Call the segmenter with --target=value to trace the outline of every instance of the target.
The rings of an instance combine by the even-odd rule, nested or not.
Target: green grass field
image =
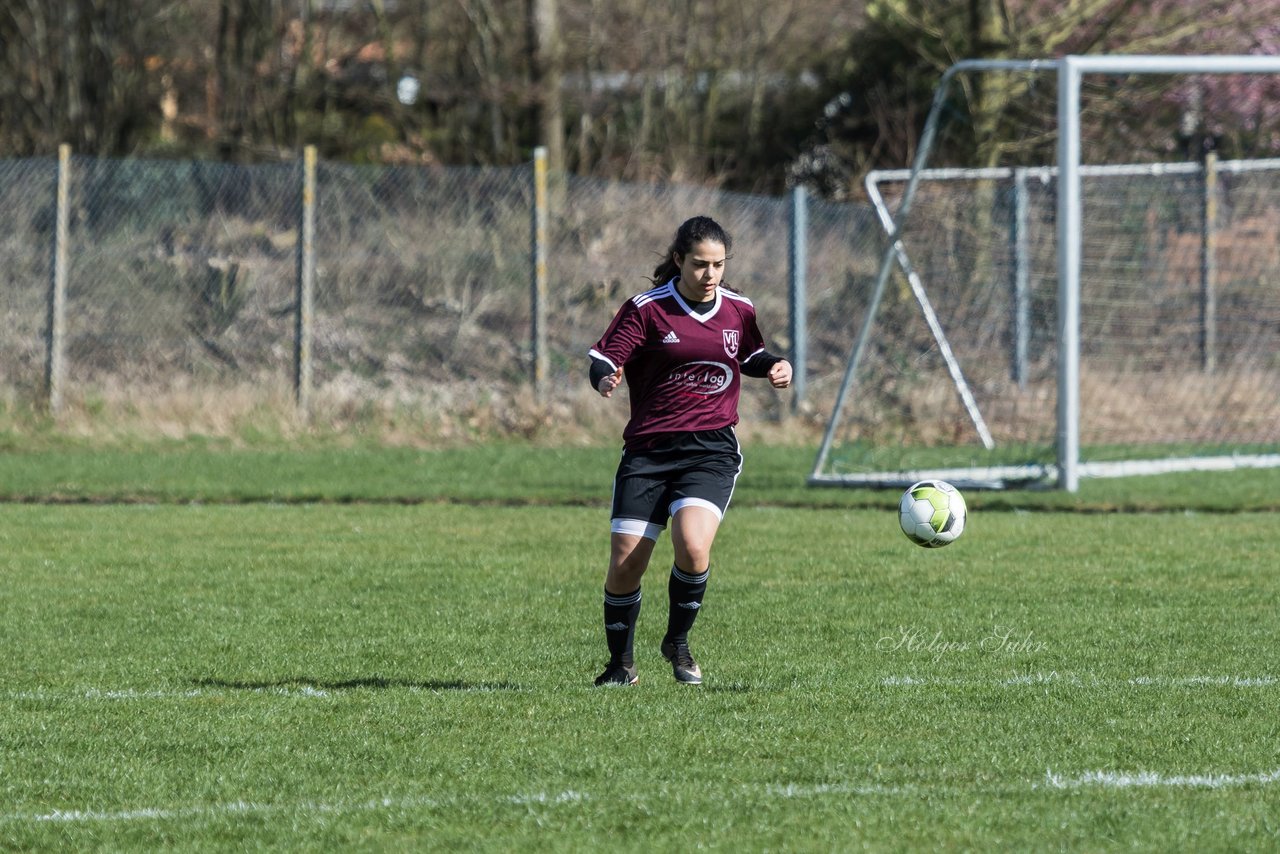
[[[896,492],[804,490],[805,453],[748,448],[747,469],[717,543],[708,598],[691,640],[707,677],[703,687],[677,686],[656,650],[665,621],[666,538],[646,583],[637,654],[642,681],[633,689],[595,689],[589,684],[604,662],[599,600],[607,545],[606,501],[615,451],[502,448],[452,452],[340,450],[231,452],[186,447],[153,451],[9,453],[0,458],[0,650],[0,849],[158,849],[769,850],[1274,850],[1280,846],[1280,595],[1273,473],[1166,477],[1086,484],[1080,495],[971,493],[969,530],[942,551],[913,548],[896,529]]]

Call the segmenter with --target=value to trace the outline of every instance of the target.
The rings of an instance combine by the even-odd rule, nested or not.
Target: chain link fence
[[[513,400],[560,407],[560,424],[576,418],[578,400],[590,400],[586,353],[624,300],[646,287],[679,222],[695,214],[713,215],[735,236],[727,281],[755,301],[770,348],[790,355],[793,310],[804,316],[807,423],[820,430],[839,387],[886,245],[873,207],[809,200],[803,220],[807,263],[803,306],[793,306],[788,247],[793,200],[680,185],[644,185],[552,175],[546,201],[546,299],[534,308],[534,169],[370,166],[320,162],[315,172],[313,310],[309,318],[312,403],[321,418],[385,411],[442,422]],[[0,313],[0,402],[48,400],[52,282],[65,282],[61,396],[77,411],[164,411],[179,425],[188,406],[289,409],[297,398],[300,271],[303,265],[303,163],[248,165],[71,157],[65,164],[65,240],[59,246],[59,159],[0,160]],[[1187,381],[1174,362],[1204,368],[1203,264],[1216,265],[1214,390],[1228,388],[1227,377],[1275,385],[1280,167],[1223,163],[1210,197],[1199,172],[1091,177],[1085,263],[1085,356],[1096,358],[1107,348],[1129,373],[1097,383],[1122,393],[1112,402],[1090,392],[1091,423],[1149,433],[1161,424],[1234,422],[1215,407],[1176,404]],[[925,187],[904,236],[951,339],[1003,441],[1041,446],[1052,440],[1054,399],[1051,394],[1056,275],[1051,181],[1027,182],[1028,319],[1017,333],[1010,227],[1017,208],[1007,186],[983,196],[982,185],[940,182]],[[848,429],[851,441],[967,432],[944,369],[932,367],[937,349],[903,283],[897,282],[880,317]],[[794,397],[748,382],[743,403],[746,418],[781,416]],[[545,315],[545,387],[542,401],[533,395],[533,325]],[[1133,401],[1169,382],[1172,407],[1137,416]],[[1260,393],[1248,409],[1270,422],[1274,395]],[[1205,198],[1219,199],[1213,229],[1206,229]],[[1010,367],[1022,336],[1025,365]]]
[[[1275,465],[1280,439],[1280,160],[1220,161],[1211,156],[1203,163],[1084,166],[1081,172],[1083,218],[1078,303],[1079,462],[1099,471],[1139,471],[1138,464],[1216,458],[1209,464]],[[920,288],[888,287],[878,311],[852,402],[829,424],[830,450],[817,474],[836,478],[918,471],[926,465],[982,479],[979,469],[1043,467],[1056,463],[1063,362],[1056,169],[926,170],[908,220],[899,224],[902,245]],[[887,213],[898,209],[910,174],[905,170],[868,176]],[[925,325],[926,310],[936,318],[936,326]]]
[[[5,395],[38,401],[48,395],[52,282],[58,280],[57,255],[65,257],[65,314],[60,396],[75,406],[125,406],[191,394],[240,394],[277,406],[294,400],[304,166],[300,163],[244,166],[218,163],[72,158],[66,164],[66,245],[57,245],[58,159],[0,161],[0,262],[6,272],[0,347]],[[451,168],[356,165],[320,162],[315,173],[314,286],[310,360],[316,402],[354,412],[366,407],[469,407],[531,393],[533,300],[533,168]],[[554,401],[586,393],[586,353],[625,298],[645,289],[679,222],[697,213],[715,216],[735,235],[729,282],[755,300],[771,349],[788,353],[788,199],[685,186],[638,185],[554,175],[548,199],[546,327],[547,396]],[[876,263],[881,239],[865,207],[813,202],[808,213],[810,388],[841,367],[849,339],[851,302]],[[777,412],[782,402],[755,389],[760,406]]]
[[[0,310],[4,313],[0,327],[0,364],[7,390],[31,398],[40,393],[47,349],[44,336],[54,237],[54,213],[58,162],[50,157],[16,161],[0,161],[0,262],[6,282],[0,293]]]

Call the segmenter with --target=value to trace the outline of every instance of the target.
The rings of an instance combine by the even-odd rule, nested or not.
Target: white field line
[[[42,813],[11,813],[0,817],[0,823],[105,823],[221,817],[235,815],[254,815],[284,813],[312,813],[316,814],[347,813],[439,806],[436,801],[429,799],[384,799],[347,803],[303,802],[292,804],[278,804],[238,801],[202,806],[174,807],[168,808],[148,807],[125,810],[95,810],[57,809]]]
[[[1280,686],[1280,677],[1266,675],[1256,676],[1230,675],[1199,675],[1180,677],[1156,676],[1139,676],[1127,678],[1107,678],[1049,671],[990,678],[896,675],[882,677],[879,684],[886,687],[1020,687],[1058,684],[1076,687],[1149,687],[1182,688],[1222,687],[1244,689],[1268,688]]]
[[[268,803],[238,800],[219,804],[166,807],[144,807],[120,810],[84,809],[58,809],[42,812],[0,814],[0,824],[89,824],[208,819],[255,815],[334,815],[430,809],[459,808],[474,802],[486,802],[484,798],[383,797],[364,800],[324,802],[312,801]],[[1266,773],[1169,775],[1152,772],[1089,771],[1072,777],[1048,770],[1042,783],[1030,783],[1031,790],[1099,788],[1177,788],[1210,789],[1280,783],[1280,768]],[[741,794],[779,800],[826,796],[917,796],[928,787],[913,786],[897,787],[868,782],[845,782],[841,783],[744,785],[738,788]],[[560,792],[534,792],[492,797],[491,803],[535,807],[555,807],[581,805],[593,799],[588,793],[567,789]],[[635,793],[631,799],[644,797]]]
[[[286,697],[321,698],[330,696],[330,691],[304,685],[293,687],[280,686],[245,688],[200,688],[167,690],[159,689],[102,689],[94,688],[55,690],[38,689],[8,691],[0,695],[13,701],[44,701],[78,699],[111,701],[162,700],[193,698],[247,693]]]
[[[1213,774],[1167,775],[1146,771],[1135,772],[1091,771],[1072,777],[1067,777],[1050,770],[1046,772],[1045,786],[1057,789],[1074,789],[1095,787],[1124,789],[1129,788],[1178,788],[1219,789],[1229,787],[1252,785],[1268,785],[1280,783],[1280,768],[1269,772],[1246,774]]]
[[[788,784],[772,784],[764,787],[763,792],[767,797],[787,799],[828,795],[859,795],[863,796],[884,795],[897,795],[906,794],[910,789],[903,787],[896,787],[865,783],[833,783],[808,785]],[[744,787],[749,794],[752,787]]]
[[[1240,688],[1269,687],[1280,684],[1280,679],[1272,676],[1259,676],[1255,677],[1237,676],[1192,676],[1179,678],[1159,677],[1140,677],[1130,680],[1131,684],[1180,687],[1236,687]]]
[[[13,701],[47,701],[77,699],[111,701],[164,700],[216,697],[250,694],[309,699],[326,698],[348,691],[301,684],[294,685],[244,687],[224,686],[201,687],[186,689],[137,689],[133,688],[115,689],[88,688],[68,689],[39,689],[0,691],[0,698]],[[396,688],[413,693],[491,693],[501,689],[486,685],[440,688],[410,685]]]
[[[416,797],[396,798],[385,797],[359,801],[276,803],[237,801],[200,806],[146,807],[123,810],[59,809],[44,812],[0,814],[0,823],[69,824],[118,823],[217,818],[241,815],[324,815],[459,807],[486,799]],[[835,783],[831,784],[772,784],[761,786],[742,786],[739,791],[748,795],[760,795],[772,799],[788,799],[829,795],[888,796],[903,794],[910,790],[869,783]],[[593,800],[589,794],[574,790],[519,793],[493,798],[491,803],[551,807],[581,804]]]

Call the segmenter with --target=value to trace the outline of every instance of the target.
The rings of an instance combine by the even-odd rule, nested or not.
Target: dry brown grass
[[[106,383],[69,393],[57,418],[50,418],[13,388],[0,389],[0,445],[20,448],[62,443],[109,446],[209,440],[229,447],[318,444],[437,448],[489,442],[515,442],[546,446],[618,446],[629,408],[625,389],[611,401],[599,398],[579,376],[554,387],[549,400],[537,401],[528,385],[468,382],[387,386],[374,380],[344,374],[325,383],[313,394],[310,418],[301,416],[287,383],[277,381],[214,386],[179,377],[167,386]],[[1214,375],[1180,372],[1132,375],[1086,371],[1082,374],[1082,442],[1093,444],[1280,441],[1280,400],[1260,390],[1274,387],[1274,376],[1265,371],[1236,371]],[[890,383],[857,385],[836,441],[923,445],[972,444],[977,431],[945,375],[895,388]],[[739,435],[744,443],[812,447],[821,441],[837,384],[828,377],[810,386],[810,402],[792,414],[790,392],[775,392],[760,381],[749,381],[742,399]],[[1020,390],[1012,386],[977,392],[981,412],[997,443],[1053,442],[1056,429],[1056,392],[1051,380]]]
[[[106,446],[209,440],[232,447],[280,443],[337,445],[376,444],[399,447],[445,447],[487,442],[522,442],[543,445],[619,445],[629,409],[625,392],[608,401],[597,396],[582,382],[580,389],[559,388],[547,402],[536,401],[530,388],[459,383],[391,393],[373,388],[370,382],[348,377],[326,385],[313,395],[310,418],[301,416],[289,387],[254,384],[212,386],[183,383],[140,391],[137,386],[99,386],[90,394],[69,394],[56,418],[48,418],[10,389],[0,401],[0,436],[8,436],[10,446],[65,441]],[[744,396],[739,434],[745,442],[797,445],[813,444],[821,437],[822,421],[817,415],[788,416],[784,397],[759,390]]]

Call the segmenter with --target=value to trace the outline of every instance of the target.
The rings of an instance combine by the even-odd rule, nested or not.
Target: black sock
[[[669,618],[666,639],[681,644],[687,643],[687,636],[701,608],[707,584],[709,569],[698,575],[687,573],[673,564],[669,584]]]
[[[621,595],[610,594],[606,589],[604,596],[604,624],[611,665],[620,663],[628,667],[634,666],[633,650],[635,627],[641,607],[641,591],[638,587],[634,592]]]

